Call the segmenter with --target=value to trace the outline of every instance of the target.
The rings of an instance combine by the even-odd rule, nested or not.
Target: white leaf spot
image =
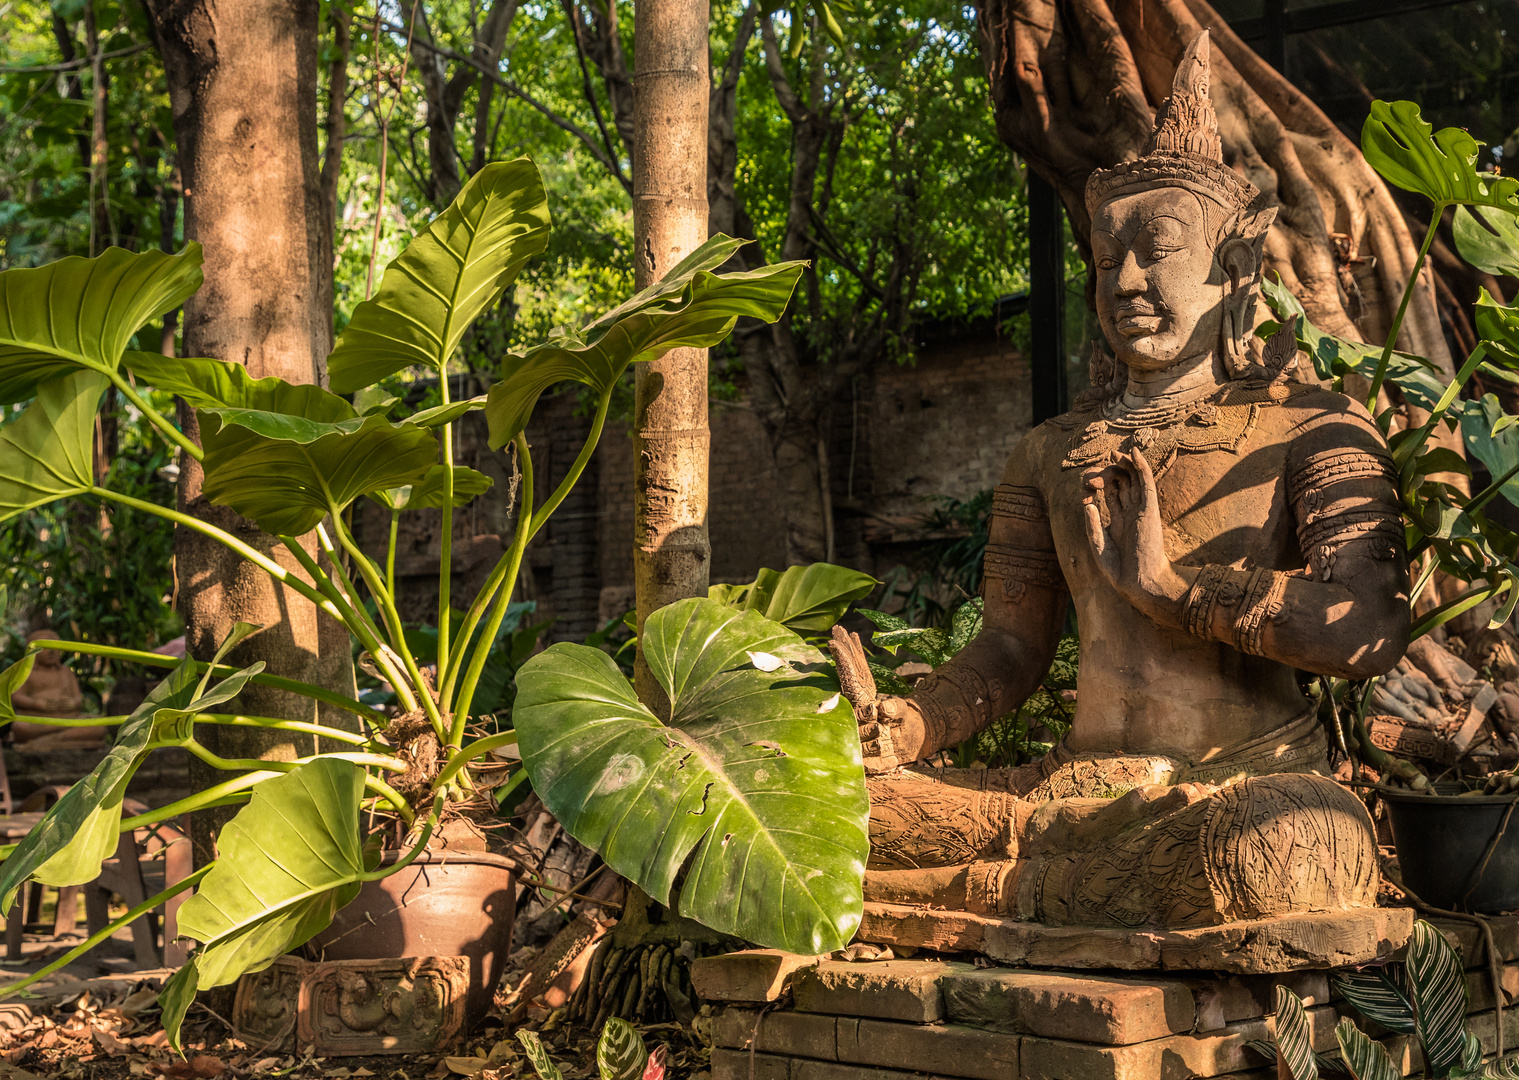
[[[817,714],[824,714],[833,711],[839,704],[841,697],[840,693],[835,693],[819,705],[817,709]]]
[[[771,654],[762,652],[747,652],[748,657],[755,668],[763,672],[771,672],[781,667],[785,661]]]

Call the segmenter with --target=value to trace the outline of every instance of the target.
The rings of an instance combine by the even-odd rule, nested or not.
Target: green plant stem
[[[202,534],[221,543],[267,573],[279,583],[288,587],[314,603],[332,617],[342,622],[341,615],[319,591],[288,571],[266,555],[222,530],[191,515],[118,493],[95,485],[90,488],[89,494],[157,516]]]
[[[472,654],[455,702],[453,720],[448,745],[457,746],[462,742],[463,730],[478,682],[510,603],[528,540],[531,534],[533,489],[531,463],[525,435],[520,432],[515,439],[523,472],[521,499],[516,537],[508,554],[509,564],[505,578],[493,604],[490,616]]]
[[[334,585],[342,594],[355,619],[367,629],[373,644],[365,643],[373,659],[392,686],[404,711],[414,711],[418,708],[416,695],[424,692],[420,684],[412,684],[409,676],[404,676],[395,665],[396,651],[386,649],[383,634],[360,602],[356,588],[343,566],[341,554],[335,548],[324,527],[319,524],[316,531],[319,543],[329,560],[338,579]],[[404,652],[405,646],[403,637],[399,643]]]
[[[321,569],[295,538],[280,536],[282,543],[312,576],[313,580],[343,614],[343,624],[360,641],[394,686],[400,682],[399,673],[382,649],[379,630],[355,602],[351,585],[342,571],[341,564],[324,530],[319,527],[318,541],[345,585],[346,591],[338,587]]]
[[[391,515],[388,539],[386,561],[386,581],[387,587],[393,594],[395,591],[395,563],[398,534],[398,528],[400,513],[396,510],[392,510]]]
[[[194,738],[186,740],[156,744],[160,746],[180,746],[213,767],[223,771],[258,770],[265,773],[288,773],[319,758],[344,760],[356,765],[383,769],[391,772],[404,773],[408,767],[398,759],[387,755],[364,753],[330,753],[308,756],[285,762],[278,762],[259,759],[225,759],[207,749]],[[381,780],[365,773],[365,787],[384,797],[408,823],[414,815],[404,798]]]
[[[371,749],[378,745],[366,736],[303,721],[282,720],[278,718],[229,714],[202,713],[196,716],[196,722],[224,726],[244,726],[307,733]],[[76,718],[58,718],[17,715],[15,721],[67,728],[119,726],[131,718],[125,715]]]
[[[391,594],[386,590],[372,561],[356,546],[334,506],[333,518],[335,531],[339,542],[354,561],[386,619],[392,640],[418,693],[422,707],[440,740],[447,740],[448,730],[443,722],[437,703],[427,688],[409,648],[405,644],[403,625]]]
[[[528,535],[530,541],[567,496],[583,473],[599,443],[611,402],[611,392],[607,391],[600,400],[590,431],[580,452],[561,483],[539,509],[532,514],[532,523]]]
[[[433,784],[435,791],[444,788],[468,763],[501,746],[514,745],[518,742],[516,731],[506,731],[477,740],[462,750],[452,755],[444,769],[440,772]]]
[[[1408,443],[1399,448],[1398,454],[1406,464],[1405,468],[1412,466],[1430,435],[1457,398],[1461,389],[1486,358],[1486,343],[1479,343],[1463,364],[1452,381],[1446,388],[1424,424],[1411,436]]]
[[[436,669],[440,673],[447,670],[450,653],[451,603],[451,569],[452,528],[454,515],[453,497],[454,489],[453,465],[454,461],[452,423],[444,423],[441,432],[441,454],[445,468],[440,546],[438,635]],[[440,369],[440,388],[442,405],[451,404],[446,359]]]
[[[408,853],[391,866],[380,868],[362,875],[361,880],[370,881],[378,881],[404,869],[417,859],[425,848],[438,823],[445,796],[440,790],[435,796],[431,810],[423,825],[422,831],[417,841]]]
[[[138,408],[149,421],[169,443],[180,448],[198,461],[204,461],[204,450],[186,436],[141,397],[129,381],[121,377],[119,372],[108,372],[112,382],[128,401]]]
[[[1410,593],[1409,602],[1410,608],[1417,603],[1427,585],[1432,579],[1439,565],[1439,559],[1431,557],[1427,566],[1420,573],[1419,577]]]
[[[0,998],[11,995],[59,970],[86,953],[120,930],[153,911],[169,899],[195,886],[208,874],[215,864],[211,863],[195,871],[179,882],[132,908],[119,918],[88,937],[82,943],[34,973],[16,982],[0,988]]]
[[[1448,203],[1437,203],[1428,228],[1395,316],[1387,333],[1384,348],[1369,389],[1366,405],[1368,411],[1374,413],[1377,398],[1386,376],[1397,338],[1420,273],[1437,233],[1439,222]]]
[[[361,717],[375,727],[383,730],[390,722],[384,715],[356,700],[315,685],[263,673],[251,677],[252,682],[304,696]],[[48,649],[114,658],[161,668],[175,668],[181,660],[163,654],[92,643],[45,639],[40,639],[28,644],[28,650]],[[227,665],[213,665],[196,660],[197,671],[203,673],[209,670],[213,675],[225,677],[236,673],[240,669]]]
[[[1513,583],[1506,578],[1495,585],[1491,584],[1470,589],[1430,612],[1414,625],[1410,632],[1410,641],[1418,639],[1439,626],[1483,602],[1508,590]]]
[[[246,803],[252,794],[247,788],[206,801],[202,796],[191,797],[134,817],[122,819],[119,831],[123,833],[177,817],[184,813],[224,806]],[[263,779],[279,774],[270,772]]]

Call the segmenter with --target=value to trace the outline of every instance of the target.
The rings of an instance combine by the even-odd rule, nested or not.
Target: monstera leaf
[[[1445,128],[1436,133],[1422,117],[1418,104],[1407,101],[1387,102],[1373,101],[1362,131],[1362,150],[1367,161],[1384,179],[1408,191],[1423,194],[1436,204],[1486,205],[1519,214],[1519,179],[1478,173],[1474,167],[1479,145],[1469,133],[1459,128]]]
[[[527,157],[485,166],[468,181],[450,206],[388,266],[375,296],[359,304],[328,362],[332,390],[350,394],[410,366],[424,366],[441,373],[471,322],[499,299],[529,258],[545,248],[550,230],[547,201],[538,169]]]
[[[1453,225],[1454,238],[1462,258],[1480,270],[1499,276],[1519,277],[1519,217],[1499,209],[1481,206],[1473,208],[1461,206],[1455,210]]]
[[[1305,310],[1295,296],[1279,281],[1263,279],[1262,289],[1272,310],[1283,323],[1296,314],[1298,345],[1307,352],[1319,378],[1327,380],[1353,372],[1369,378],[1374,377],[1383,349],[1351,341],[1320,331],[1307,317]],[[1448,379],[1426,359],[1397,351],[1390,355],[1387,379],[1397,385],[1410,404],[1432,411],[1445,390]],[[1281,323],[1267,320],[1256,328],[1257,336],[1268,337],[1281,327]]]
[[[1490,354],[1495,353],[1500,361],[1511,367],[1519,367],[1519,307],[1510,307],[1500,304],[1484,289],[1480,289],[1475,314],[1477,330]]]
[[[369,497],[394,512],[424,508],[443,509],[445,497],[445,465],[434,464],[419,483],[367,493]],[[463,506],[492,487],[494,482],[489,476],[467,467],[454,467],[452,496],[453,506]]]
[[[845,567],[824,563],[814,563],[806,566],[791,566],[781,573],[767,568],[761,569],[755,581],[747,585],[714,585],[709,588],[709,598],[731,607],[756,611],[796,632],[825,633],[842,617],[851,602],[869,593],[879,583],[871,576]]]
[[[86,370],[49,381],[36,388],[36,397],[17,420],[0,430],[0,522],[37,506],[88,491],[94,485],[93,456],[94,421],[100,395],[107,383],[106,375]]]
[[[300,535],[313,529],[329,512],[342,510],[353,500],[369,492],[422,483],[438,456],[437,441],[429,431],[411,424],[394,424],[378,415],[338,420],[322,420],[258,410],[214,408],[201,410],[202,441],[206,452],[204,494],[215,504],[228,506],[275,535]]]
[[[257,972],[329,925],[333,914],[355,897],[366,875],[359,833],[359,808],[364,789],[364,771],[348,761],[321,757],[255,786],[249,803],[221,830],[216,864],[179,911],[179,933],[204,944],[162,995],[165,1029],[177,1044],[181,1000],[197,991],[233,982],[244,973]]]
[[[134,253],[114,247],[95,258],[68,257],[38,268],[11,269],[0,273],[0,405],[33,398],[42,382],[80,367],[102,373],[115,372],[131,338],[145,323],[176,307],[197,290],[202,282],[200,246],[191,242],[181,254],[171,255],[155,250]]]
[[[599,396],[609,392],[630,363],[656,359],[672,349],[684,347],[707,348],[724,340],[740,315],[773,322],[781,316],[805,264],[796,261],[745,272],[718,275],[711,273],[746,242],[720,235],[711,238],[674,267],[664,279],[576,333],[559,327],[547,342],[521,355],[508,355],[503,364],[502,377],[489,391],[486,409],[491,449],[499,449],[524,429],[540,394],[556,383],[573,380],[589,387]]]
[[[611,658],[597,648],[560,642],[529,660],[518,673],[513,718],[523,759],[537,794],[570,833],[657,900],[718,931],[799,953],[828,952],[847,944],[859,921],[868,811],[857,729],[850,707],[829,683],[804,677],[787,663],[788,658],[821,658],[793,633],[753,611],[739,611],[706,599],[690,599],[661,608],[647,618],[642,643],[649,670],[671,702],[668,725],[643,706]],[[671,894],[683,871],[678,897]]]
[[[173,724],[234,698],[263,667],[262,662],[233,674],[208,691],[209,673],[197,680],[194,658],[187,658],[156,686],[122,726],[108,754],[88,776],[70,787],[0,866],[0,910],[8,912],[20,886],[29,878],[54,886],[83,885],[99,875],[102,862],[116,852],[124,797],[128,783],[149,751],[161,724]],[[235,644],[259,627],[239,622],[220,649],[214,664]]]

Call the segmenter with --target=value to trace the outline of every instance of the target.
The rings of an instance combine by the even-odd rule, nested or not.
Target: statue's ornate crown
[[[1088,211],[1093,214],[1102,203],[1125,190],[1172,186],[1184,187],[1205,194],[1223,206],[1231,216],[1219,239],[1234,236],[1252,240],[1264,233],[1274,216],[1257,187],[1224,165],[1216,113],[1209,95],[1209,33],[1205,29],[1187,48],[1175,72],[1172,93],[1158,109],[1156,125],[1140,157],[1092,174],[1084,194]]]

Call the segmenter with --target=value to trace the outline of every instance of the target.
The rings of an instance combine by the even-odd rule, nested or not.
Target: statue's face
[[[1216,261],[1198,196],[1182,188],[1159,188],[1112,198],[1101,206],[1094,218],[1091,233],[1096,274],[1096,299],[1099,321],[1117,359],[1132,368],[1161,371],[1182,360],[1217,347],[1220,337],[1224,277]]]

